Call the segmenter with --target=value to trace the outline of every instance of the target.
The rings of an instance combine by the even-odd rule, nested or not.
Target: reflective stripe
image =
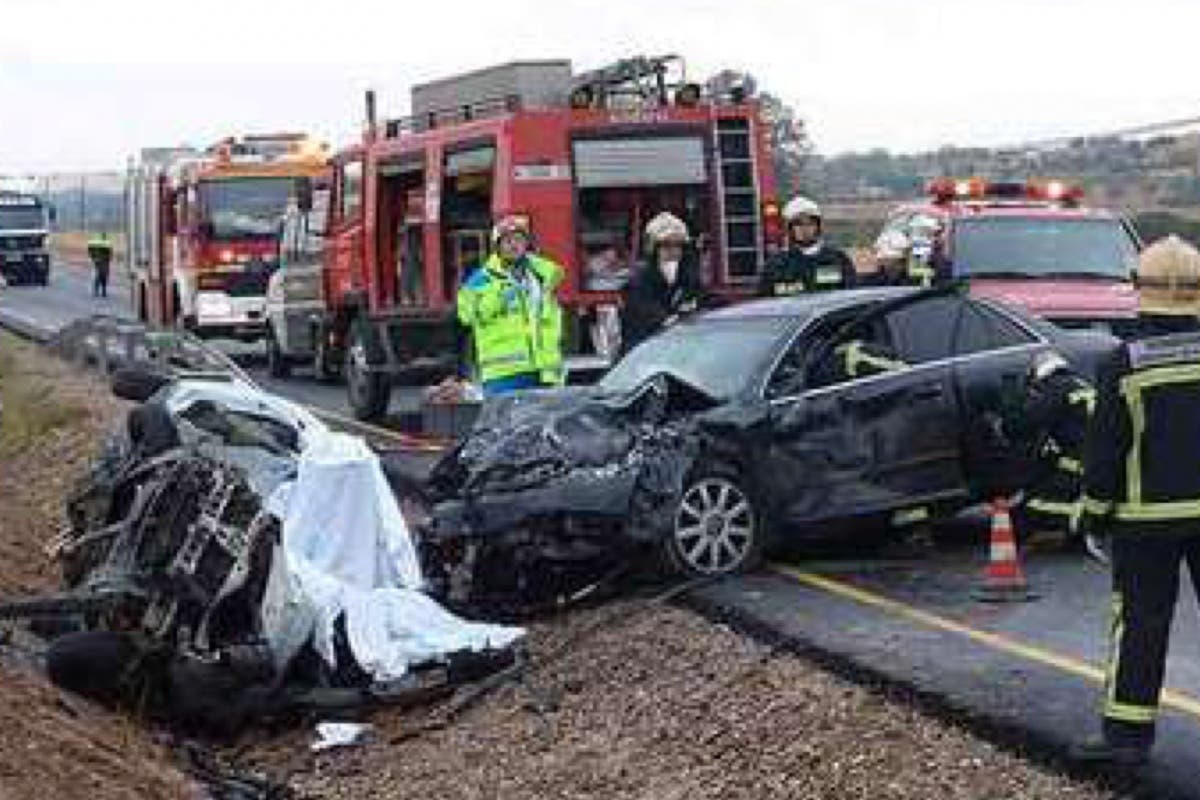
[[[828,268],[818,268],[815,272],[815,283],[824,286],[841,284],[842,280],[842,274],[839,268],[826,267]]]
[[[934,270],[929,266],[917,263],[910,262],[907,268],[907,276],[910,280],[914,280],[918,281],[921,288],[928,288],[932,285],[932,281],[934,277]]]
[[[1066,456],[1060,456],[1057,460],[1057,467],[1063,471],[1080,476],[1083,472],[1083,465],[1080,460]]]
[[[1111,501],[1101,500],[1085,495],[1082,500],[1084,512],[1090,515],[1097,516],[1107,516],[1112,512],[1114,505]]]
[[[1122,620],[1123,606],[1123,595],[1115,590],[1110,597],[1110,611],[1108,641],[1108,652],[1105,667],[1104,690],[1104,703],[1105,711],[1111,705],[1116,705],[1116,676],[1120,659],[1120,641],[1123,634],[1123,624]]]
[[[1130,414],[1132,427],[1132,443],[1126,458],[1126,494],[1130,503],[1136,505],[1141,503],[1141,475],[1140,462],[1141,444],[1146,425],[1145,412],[1141,391],[1141,387],[1132,380],[1138,376],[1135,372],[1120,381],[1120,390],[1125,399]]]
[[[900,527],[915,524],[929,520],[930,516],[929,510],[924,507],[918,507],[913,509],[901,510],[894,513],[891,521],[894,526]]]
[[[1074,517],[1081,508],[1081,503],[1062,502],[1042,499],[1040,498],[1031,498],[1026,504],[1029,509],[1045,513],[1070,517]]]
[[[1075,390],[1068,394],[1068,403],[1072,405],[1083,403],[1089,416],[1094,413],[1096,398],[1096,394],[1094,390],[1090,388],[1083,388]]]
[[[1115,504],[1113,514],[1118,519],[1129,521],[1143,521],[1150,522],[1200,518],[1200,500],[1153,503],[1121,503]]]
[[[1118,721],[1136,724],[1154,724],[1157,713],[1157,706],[1143,706],[1119,703],[1109,700],[1104,707],[1104,716]]]
[[[893,371],[907,366],[904,362],[889,359],[866,352],[863,342],[856,340],[843,346],[843,356],[845,360],[846,373],[852,377],[861,377],[860,368],[864,366],[883,372]]]
[[[528,355],[524,350],[507,354],[492,356],[486,359],[481,359],[480,364],[481,367],[501,366],[519,363],[525,363],[529,361]]]

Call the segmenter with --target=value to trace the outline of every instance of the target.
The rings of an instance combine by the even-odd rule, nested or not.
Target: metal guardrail
[[[97,315],[70,323],[51,338],[48,345],[59,357],[83,367],[94,366],[104,375],[125,366],[148,365],[179,375],[217,372],[230,375],[256,388],[256,382],[231,358],[188,332],[180,330],[151,328],[139,323],[104,315]]]

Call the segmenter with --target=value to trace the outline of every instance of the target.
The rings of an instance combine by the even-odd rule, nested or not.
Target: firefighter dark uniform
[[[1022,421],[1024,428],[1037,434],[1036,471],[1026,490],[1026,498],[1018,510],[1018,527],[1026,531],[1043,529],[1075,533],[1082,510],[1082,482],[1084,446],[1090,419],[1095,403],[1095,392],[1091,385],[1077,375],[1064,368],[1058,369],[1041,381],[1032,381]]]
[[[783,296],[855,287],[856,282],[856,272],[852,261],[841,249],[821,243],[806,248],[792,247],[777,254],[768,261],[764,268],[759,287],[759,295],[764,297]]]
[[[1172,236],[1147,247],[1138,261],[1139,318],[1145,338],[1118,346],[1099,369],[1094,416],[1085,447],[1083,528],[1090,534],[1110,536],[1113,590],[1109,658],[1106,674],[1102,739],[1085,741],[1071,750],[1075,758],[1133,764],[1145,759],[1153,742],[1172,619],[1178,595],[1181,563],[1187,562],[1194,591],[1200,575],[1200,478],[1195,445],[1200,435],[1200,252]]]
[[[688,255],[680,262],[678,276],[674,284],[669,284],[658,266],[652,263],[641,264],[624,291],[621,318],[622,351],[627,351],[664,327],[669,321],[692,313],[700,308],[702,292],[695,258]]]
[[[1084,511],[1087,525],[1111,536],[1114,586],[1110,653],[1103,713],[1106,739],[1116,745],[1147,749],[1152,742],[1159,695],[1163,681],[1168,640],[1179,587],[1180,563],[1186,561],[1194,584],[1200,576],[1200,470],[1197,466],[1195,442],[1200,440],[1200,336],[1200,332],[1142,340],[1121,346],[1101,369],[1094,422],[1085,454]]]
[[[621,316],[622,352],[626,352],[679,318],[697,311],[701,305],[703,291],[700,278],[699,258],[690,244],[690,234],[684,221],[669,212],[662,212],[649,221],[645,231],[648,249],[647,261],[639,265],[623,293]]]

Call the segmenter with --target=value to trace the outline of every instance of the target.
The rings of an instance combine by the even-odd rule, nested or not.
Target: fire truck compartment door
[[[703,141],[699,136],[680,137],[652,137],[586,140],[574,141],[573,148],[577,186],[581,188],[702,184],[707,182]]]

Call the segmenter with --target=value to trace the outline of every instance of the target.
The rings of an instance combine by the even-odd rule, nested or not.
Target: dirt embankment
[[[79,373],[5,333],[0,333],[0,528],[0,598],[53,588],[58,578],[43,549],[64,523],[62,499],[95,453],[104,435],[124,411],[100,381]],[[200,797],[197,788],[177,770],[167,749],[134,721],[62,694],[40,676],[0,653],[0,800],[117,800]]]

